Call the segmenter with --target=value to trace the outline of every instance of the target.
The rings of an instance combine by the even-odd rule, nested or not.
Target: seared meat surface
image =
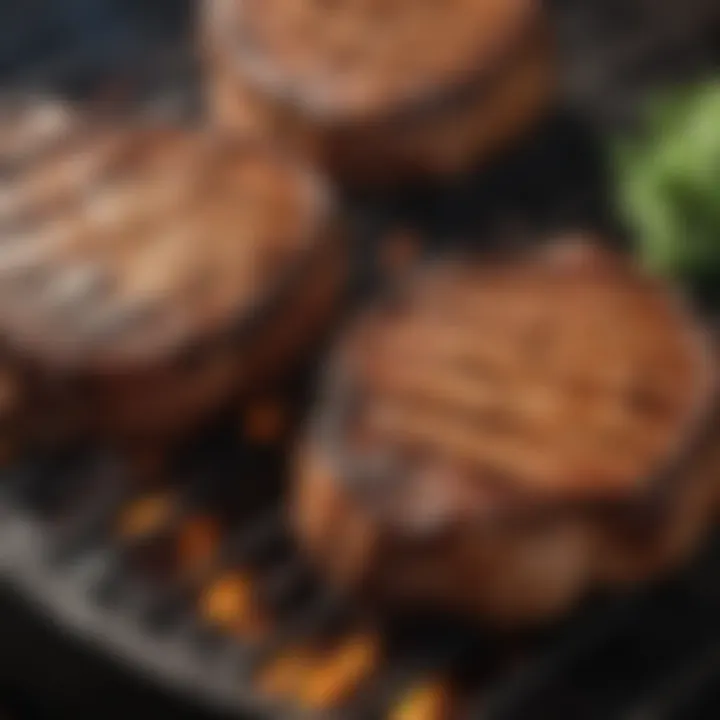
[[[89,423],[106,422],[133,433],[159,433],[196,423],[244,388],[253,388],[266,371],[290,369],[325,324],[344,276],[344,248],[332,234],[332,206],[323,184],[302,167],[267,149],[180,129],[112,125],[97,119],[58,142],[45,142],[46,152],[26,154],[15,140],[2,149],[10,170],[0,186],[0,225],[4,237],[0,255],[0,331],[10,347],[43,377],[61,378],[73,402],[88,405]]]
[[[330,8],[321,2],[209,0],[204,7],[202,46],[207,62],[210,103],[218,123],[240,132],[270,135],[301,148],[350,183],[397,181],[461,171],[492,154],[527,129],[545,109],[553,93],[554,75],[552,44],[540,4],[534,0],[468,0],[380,3],[364,0],[339,3]]]
[[[338,350],[331,381],[299,460],[295,512],[299,534],[311,556],[339,583],[385,601],[436,605],[512,624],[545,619],[562,612],[589,589],[646,579],[685,557],[710,524],[716,491],[714,420],[715,371],[713,353],[702,329],[675,295],[619,257],[584,243],[567,242],[508,263],[447,262],[419,273],[358,321]]]

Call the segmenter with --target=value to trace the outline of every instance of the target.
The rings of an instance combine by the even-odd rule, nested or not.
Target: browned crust
[[[660,472],[636,482],[613,485],[608,492],[556,492],[535,494],[532,488],[501,492],[495,487],[456,492],[454,479],[446,475],[434,477],[432,510],[427,517],[409,508],[427,489],[402,484],[411,476],[394,477],[403,470],[362,468],[366,459],[347,454],[343,402],[344,375],[354,371],[347,363],[356,357],[352,338],[362,341],[362,321],[339,347],[328,393],[298,457],[293,508],[296,531],[306,551],[336,584],[377,602],[449,609],[509,626],[544,621],[562,614],[589,591],[637,584],[674,569],[696,549],[714,522],[720,490],[720,422],[716,393],[716,356],[703,328],[693,322],[692,315],[683,315],[692,349],[694,390],[685,424],[675,430],[678,449],[666,452]],[[574,241],[552,246],[541,258],[586,277],[588,273],[633,281],[644,280],[618,257]],[[407,490],[395,497],[397,482]]]
[[[295,369],[332,323],[345,287],[348,268],[347,246],[342,236],[332,232],[316,249],[313,258],[291,289],[250,331],[238,334],[229,331],[196,346],[191,354],[155,358],[152,363],[105,370],[56,375],[48,374],[46,367],[35,362],[34,380],[37,410],[45,415],[75,417],[80,428],[131,438],[174,436],[188,432],[219,410],[268,385]]]
[[[180,357],[197,345],[207,344],[231,327],[239,333],[284,295],[306,264],[314,260],[317,245],[334,222],[334,210],[328,189],[313,172],[275,149],[242,140],[212,137],[176,129],[131,126],[131,128],[96,127],[90,138],[80,138],[74,146],[60,148],[49,158],[36,158],[28,170],[22,169],[6,188],[27,198],[27,242],[12,222],[2,228],[13,242],[7,242],[10,271],[2,264],[10,280],[4,283],[0,322],[9,341],[20,352],[43,358],[43,363],[61,372],[84,369],[111,373],[128,365],[153,364],[155,355]],[[291,188],[298,209],[296,226],[289,230],[285,219],[280,226],[266,208],[267,223],[248,218],[250,237],[243,236],[242,209],[239,215],[232,215],[240,200],[229,193],[242,181],[243,167],[266,169]],[[29,262],[29,270],[58,279],[62,294],[67,278],[72,292],[78,271],[96,271],[103,311],[109,311],[110,320],[101,322],[95,334],[82,329],[85,310],[92,310],[97,300],[91,280],[88,303],[83,295],[65,297],[64,310],[54,314],[54,304],[47,297],[36,309],[32,284],[23,280],[23,262]],[[104,184],[92,179],[97,177],[108,183],[109,208],[102,204],[87,207],[83,199],[88,189]],[[149,192],[157,185],[160,197],[174,197],[172,208],[162,199],[156,217],[152,202],[143,204],[140,188]],[[79,174],[72,168],[94,167],[93,171],[81,172],[68,191],[58,179]],[[11,269],[18,250],[37,250],[21,261],[20,274]],[[204,189],[219,174],[219,200]],[[145,167],[145,156],[165,158],[152,172]],[[235,249],[255,245],[259,250],[244,258]],[[137,190],[131,190],[136,172],[148,174]],[[206,267],[196,268],[195,247],[199,257],[209,257]],[[199,253],[206,242],[217,244],[217,252]],[[280,245],[279,260],[272,262],[271,251]],[[175,311],[188,300],[191,300],[183,314]],[[165,273],[169,281],[156,280]]]
[[[555,59],[550,34],[543,21],[537,21],[533,29],[502,67],[478,87],[468,89],[450,101],[390,119],[372,118],[370,122],[323,123],[264,93],[244,80],[220,45],[207,40],[205,54],[208,71],[208,100],[212,116],[219,127],[252,136],[273,137],[318,161],[346,183],[383,184],[459,173],[489,159],[527,131],[548,109],[555,91],[556,79]]]
[[[444,609],[509,628],[550,621],[561,616],[592,590],[630,588],[676,569],[695,551],[714,525],[720,489],[720,433],[717,426],[689,464],[678,474],[672,491],[659,507],[652,498],[634,513],[611,517],[588,513],[547,514],[514,522],[464,523],[447,528],[439,535],[423,536],[401,535],[377,522],[377,518],[363,508],[336,473],[331,461],[313,441],[304,446],[299,458],[293,506],[294,525],[302,546],[314,563],[342,590],[356,593],[369,602],[397,608]]]
[[[405,8],[358,0],[338,9],[338,14],[320,6],[314,10],[310,1],[283,9],[281,0],[271,21],[292,29],[286,40],[315,56],[317,73],[296,76],[297,62],[284,63],[274,35],[267,46],[256,33],[258,16],[268,11],[269,2],[238,2],[234,0],[209,0],[201,13],[201,43],[208,54],[219,50],[227,59],[232,73],[245,78],[249,84],[274,103],[291,108],[316,125],[350,125],[367,120],[384,124],[418,116],[468,95],[477,95],[510,65],[547,19],[541,3],[536,0],[481,0],[457,3],[437,2],[419,12],[409,0]],[[363,57],[363,48],[373,58],[378,47],[378,30],[389,27],[395,36],[387,39],[392,51],[402,53],[397,59],[383,56],[379,66]],[[414,28],[412,50],[423,62],[415,68],[402,47],[411,24]],[[382,16],[385,11],[396,12],[397,27],[385,17],[372,31],[365,23],[374,13]],[[336,52],[354,37],[357,42],[350,42],[354,61],[349,67],[341,61],[348,58]],[[423,32],[432,34],[422,42],[412,21],[422,21]],[[353,80],[360,73],[362,92],[355,94]],[[436,63],[436,49],[444,47],[449,51]],[[338,34],[339,46],[331,41]],[[453,28],[463,37],[452,36]],[[298,27],[298,13],[304,16]],[[394,81],[395,70],[401,74]],[[354,18],[349,16],[362,9]]]
[[[253,390],[295,366],[305,350],[329,323],[346,279],[347,249],[327,186],[309,167],[265,144],[138,122],[126,127],[73,114],[70,120],[89,123],[89,131],[67,134],[65,116],[32,103],[3,127],[8,137],[35,111],[41,119],[22,130],[45,137],[40,150],[29,141],[0,150],[8,168],[0,210],[7,241],[3,249],[0,325],[13,356],[27,371],[32,392],[28,403],[40,435],[62,425],[106,428],[132,435],[172,432],[192,426],[244,391]]]
[[[618,508],[631,509],[646,502],[648,495],[661,495],[672,481],[675,471],[704,439],[718,404],[718,374],[713,343],[703,324],[695,318],[687,300],[680,293],[638,270],[630,259],[607,250],[591,237],[570,235],[543,247],[538,251],[505,254],[478,267],[474,259],[449,258],[417,268],[376,302],[346,333],[336,352],[329,381],[328,403],[320,410],[317,428],[321,444],[335,456],[340,475],[356,476],[353,454],[344,448],[351,434],[352,396],[359,390],[357,371],[373,373],[372,367],[383,357],[366,345],[367,362],[357,366],[357,350],[372,340],[372,325],[403,298],[426,305],[431,310],[442,302],[466,304],[460,285],[450,284],[458,298],[448,298],[448,284],[459,273],[485,272],[489,280],[497,271],[522,281],[523,273],[533,274],[547,263],[550,270],[565,275],[579,287],[596,284],[601,288],[609,282],[611,298],[614,286],[659,305],[676,343],[675,348],[693,371],[684,378],[689,395],[672,413],[682,413],[676,422],[672,418],[673,439],[663,446],[663,462],[660,470],[654,463],[652,477],[636,476],[607,484],[587,483],[557,484],[556,480],[546,486],[531,483],[509,484],[513,477],[504,476],[510,494],[490,495],[486,504],[494,517],[519,515],[592,508],[592,512],[614,511]],[[448,350],[446,335],[457,334],[457,330],[448,329],[444,334],[419,338],[418,354],[426,345],[429,354],[442,356],[462,350],[464,346]],[[414,377],[416,368],[404,366],[402,353],[387,367],[403,385]],[[488,359],[506,364],[511,361],[512,344],[506,348],[494,344]],[[402,334],[391,332],[392,345],[402,344]],[[519,365],[513,372],[520,371],[527,360],[518,356]],[[527,292],[520,289],[520,298],[527,305]],[[681,383],[673,392],[676,396],[685,386]],[[455,392],[448,400],[462,400]],[[434,390],[445,393],[442,384]],[[352,484],[360,491],[361,482]],[[541,285],[534,292],[544,293]]]

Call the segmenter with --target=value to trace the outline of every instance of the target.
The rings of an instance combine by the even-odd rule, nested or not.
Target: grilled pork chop
[[[293,142],[349,182],[385,181],[459,172],[491,154],[530,127],[548,105],[555,85],[552,46],[541,4],[535,0],[433,0],[429,2],[357,0],[328,4],[319,0],[299,3],[289,0],[206,0],[203,15],[202,45],[207,60],[211,107],[220,125],[242,132],[267,132]]]
[[[338,350],[326,391],[299,457],[294,513],[299,538],[308,553],[336,584],[380,603],[442,608],[510,626],[546,621],[564,612],[589,590],[638,583],[675,566],[693,550],[711,524],[720,470],[720,447],[714,422],[715,370],[710,344],[699,324],[671,291],[618,256],[584,243],[563,242],[532,256],[500,263],[450,262],[421,271],[358,321]]]
[[[86,423],[132,434],[165,434],[193,426],[242,391],[291,368],[328,321],[343,281],[345,249],[333,232],[331,203],[322,184],[304,169],[268,150],[178,129],[110,125],[97,121],[83,123],[59,142],[43,142],[44,152],[18,151],[15,142],[3,147],[0,159],[9,169],[0,186],[0,334],[37,377],[37,384],[63,398],[63,405],[80,406]]]

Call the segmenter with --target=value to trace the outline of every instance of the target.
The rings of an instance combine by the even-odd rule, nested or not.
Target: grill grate
[[[710,544],[706,554],[674,581],[629,597],[595,601],[563,625],[530,638],[495,638],[434,618],[394,618],[377,625],[330,593],[295,554],[278,501],[284,482],[286,436],[256,443],[247,436],[248,416],[229,419],[163,468],[140,457],[135,463],[101,449],[49,450],[18,461],[0,476],[0,574],[57,623],[90,640],[97,652],[118,657],[177,692],[190,694],[217,710],[254,711],[264,717],[290,716],[325,705],[343,718],[445,718],[449,702],[453,717],[510,720],[514,718],[661,718],[716,717],[720,702],[715,688],[720,669],[720,625],[714,616],[720,593],[714,570],[720,554],[720,539]],[[348,204],[362,247],[358,263],[358,297],[379,280],[377,242],[398,228],[419,227],[427,250],[484,234],[509,238],[583,223],[612,231],[614,223],[605,203],[600,142],[583,124],[563,115],[553,118],[525,147],[483,178],[466,179],[449,188],[414,191],[393,199],[348,198]],[[133,26],[125,24],[114,43],[97,42],[49,59],[37,55],[38,33],[23,33],[0,59],[4,76],[21,61],[31,70],[13,74],[15,87],[56,84],[83,95],[108,74],[132,79],[132,95],[154,99],[161,86],[160,109],[174,113],[195,106],[194,68],[185,51],[164,53],[162,63],[151,41],[152,64],[144,52],[118,70],[118,57],[125,57]],[[287,390],[281,399],[291,418],[287,437],[302,416],[309,379]],[[596,91],[610,113],[614,100],[625,107],[622,93],[585,76],[581,84]],[[587,16],[574,14],[576,40],[594,22],[589,2]],[[135,69],[150,66],[155,69],[137,88]],[[114,48],[97,61],[100,47]],[[295,661],[307,653],[303,671]],[[286,691],[264,695],[263,687]]]
[[[713,571],[720,555],[720,539],[675,581],[632,596],[594,603],[566,624],[534,638],[504,639],[487,637],[432,619],[401,619],[376,628],[328,593],[294,554],[282,515],[272,502],[277,476],[282,470],[271,447],[254,448],[227,435],[198,450],[182,476],[172,475],[172,481],[133,479],[131,468],[93,452],[46,458],[35,468],[18,469],[4,476],[0,553],[0,568],[34,601],[72,628],[101,639],[104,649],[141,665],[176,686],[185,685],[219,707],[262,709],[271,716],[276,706],[260,699],[262,686],[280,685],[278,665],[321,643],[324,650],[315,656],[316,671],[302,671],[310,690],[302,689],[282,709],[338,703],[345,717],[392,717],[391,710],[407,702],[432,702],[444,692],[453,692],[457,717],[478,717],[496,720],[527,717],[674,718],[711,686],[719,673],[720,627],[714,619],[720,588]],[[353,637],[360,648],[353,657],[353,645],[338,659],[332,649]],[[414,698],[412,688],[437,685],[439,676],[443,689]],[[259,484],[240,482],[251,466]],[[378,660],[372,656],[376,639],[380,647]],[[212,466],[223,457],[223,473]]]

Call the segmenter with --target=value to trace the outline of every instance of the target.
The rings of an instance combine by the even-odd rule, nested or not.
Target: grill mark
[[[165,319],[180,333],[204,332],[221,321],[236,322],[238,312],[251,303],[268,278],[272,281],[303,251],[318,218],[315,194],[307,193],[306,179],[295,169],[251,153],[238,156],[238,162],[228,161],[224,149],[190,133],[156,128],[112,128],[99,125],[79,144],[55,150],[50,157],[27,163],[0,186],[7,190],[4,242],[0,245],[0,273],[5,327],[23,337],[70,347],[74,341],[84,346],[90,334],[95,348],[127,337],[139,323],[147,326],[148,318]],[[86,283],[76,274],[76,266],[95,267],[104,277],[103,283]],[[149,295],[143,299],[133,295],[133,290],[145,281]],[[114,332],[98,327],[97,318],[107,318]],[[44,289],[56,287],[63,301],[55,307],[55,294]],[[151,254],[161,262],[146,262]],[[93,302],[85,300],[92,288]],[[309,198],[312,210],[302,204]]]
[[[583,477],[592,476],[592,482],[599,485],[612,485],[618,475],[625,476],[641,467],[657,444],[651,441],[623,443],[625,438],[617,428],[609,438],[598,427],[564,425],[562,434],[554,437],[542,426],[529,424],[502,409],[469,415],[461,408],[392,392],[375,403],[366,421],[370,431],[377,432],[382,440],[397,443],[407,451],[423,448],[444,457],[459,455],[461,459],[479,469],[489,465],[509,478],[515,476],[515,483],[531,480],[532,467],[548,454],[561,458],[555,476],[549,472],[536,480],[554,487],[583,483]],[[416,421],[422,422],[423,433],[435,434],[434,441],[423,444],[415,426]],[[529,455],[527,463],[515,463],[519,454]],[[391,421],[391,428],[386,425],[386,412]]]
[[[526,384],[540,384],[557,393],[586,398],[610,395],[617,400],[631,393],[637,393],[637,384],[633,378],[619,378],[611,373],[612,367],[604,370],[604,376],[592,375],[590,368],[566,360],[553,366],[548,363],[530,368],[524,355],[522,339],[508,335],[498,336],[493,331],[487,336],[472,335],[463,324],[428,320],[421,318],[373,335],[369,370],[386,378],[386,385],[396,380],[401,386],[404,381],[403,374],[417,372],[420,367],[427,373],[452,372],[472,375],[478,385],[482,376],[489,382],[501,381],[509,387]],[[677,406],[679,392],[670,393],[659,388],[643,388],[642,393],[647,407],[657,411],[657,415],[666,415]],[[503,329],[502,321],[498,321],[496,328],[483,327],[483,331]],[[671,364],[669,370],[676,370]]]
[[[43,163],[26,168],[13,180],[4,182],[4,192],[0,200],[0,226],[21,218],[47,217],[65,208],[74,206],[80,197],[91,191],[107,179],[114,166],[127,148],[128,139],[122,134],[108,134],[99,132],[93,140],[88,140],[55,158],[51,165]]]
[[[69,107],[60,101],[46,99],[40,101],[40,107],[34,110],[22,107],[9,111],[0,123],[0,168],[7,174],[20,171],[23,166],[33,165],[50,158],[58,152],[65,152],[87,136],[88,129],[87,124]],[[48,118],[47,112],[54,113],[54,118]]]
[[[240,38],[245,62],[260,68],[284,89],[290,85],[300,86],[304,100],[318,106],[364,112],[425,95],[439,86],[473,81],[480,70],[503,62],[539,15],[539,6],[531,2],[500,2],[473,8],[474,3],[461,3],[451,12],[412,2],[399,4],[357,2],[328,6],[327,2],[299,5],[295,3],[275,3],[274,10],[265,3],[248,3],[241,12],[215,7],[207,25],[234,47]],[[443,42],[428,43],[430,34],[439,32]],[[460,16],[471,22],[458,22]],[[496,32],[487,33],[488,26]]]
[[[352,425],[374,445],[390,444],[409,462],[420,454],[429,462],[463,463],[482,481],[500,476],[512,487],[526,486],[536,491],[629,488],[648,479],[693,412],[689,398],[694,382],[687,319],[658,288],[638,275],[581,272],[579,276],[536,268],[537,282],[524,283],[531,271],[521,265],[516,277],[507,268],[496,274],[484,266],[475,271],[459,267],[455,276],[445,268],[408,288],[390,311],[369,316],[349,358],[365,400],[350,416]],[[546,285],[547,277],[557,275],[568,282]]]

